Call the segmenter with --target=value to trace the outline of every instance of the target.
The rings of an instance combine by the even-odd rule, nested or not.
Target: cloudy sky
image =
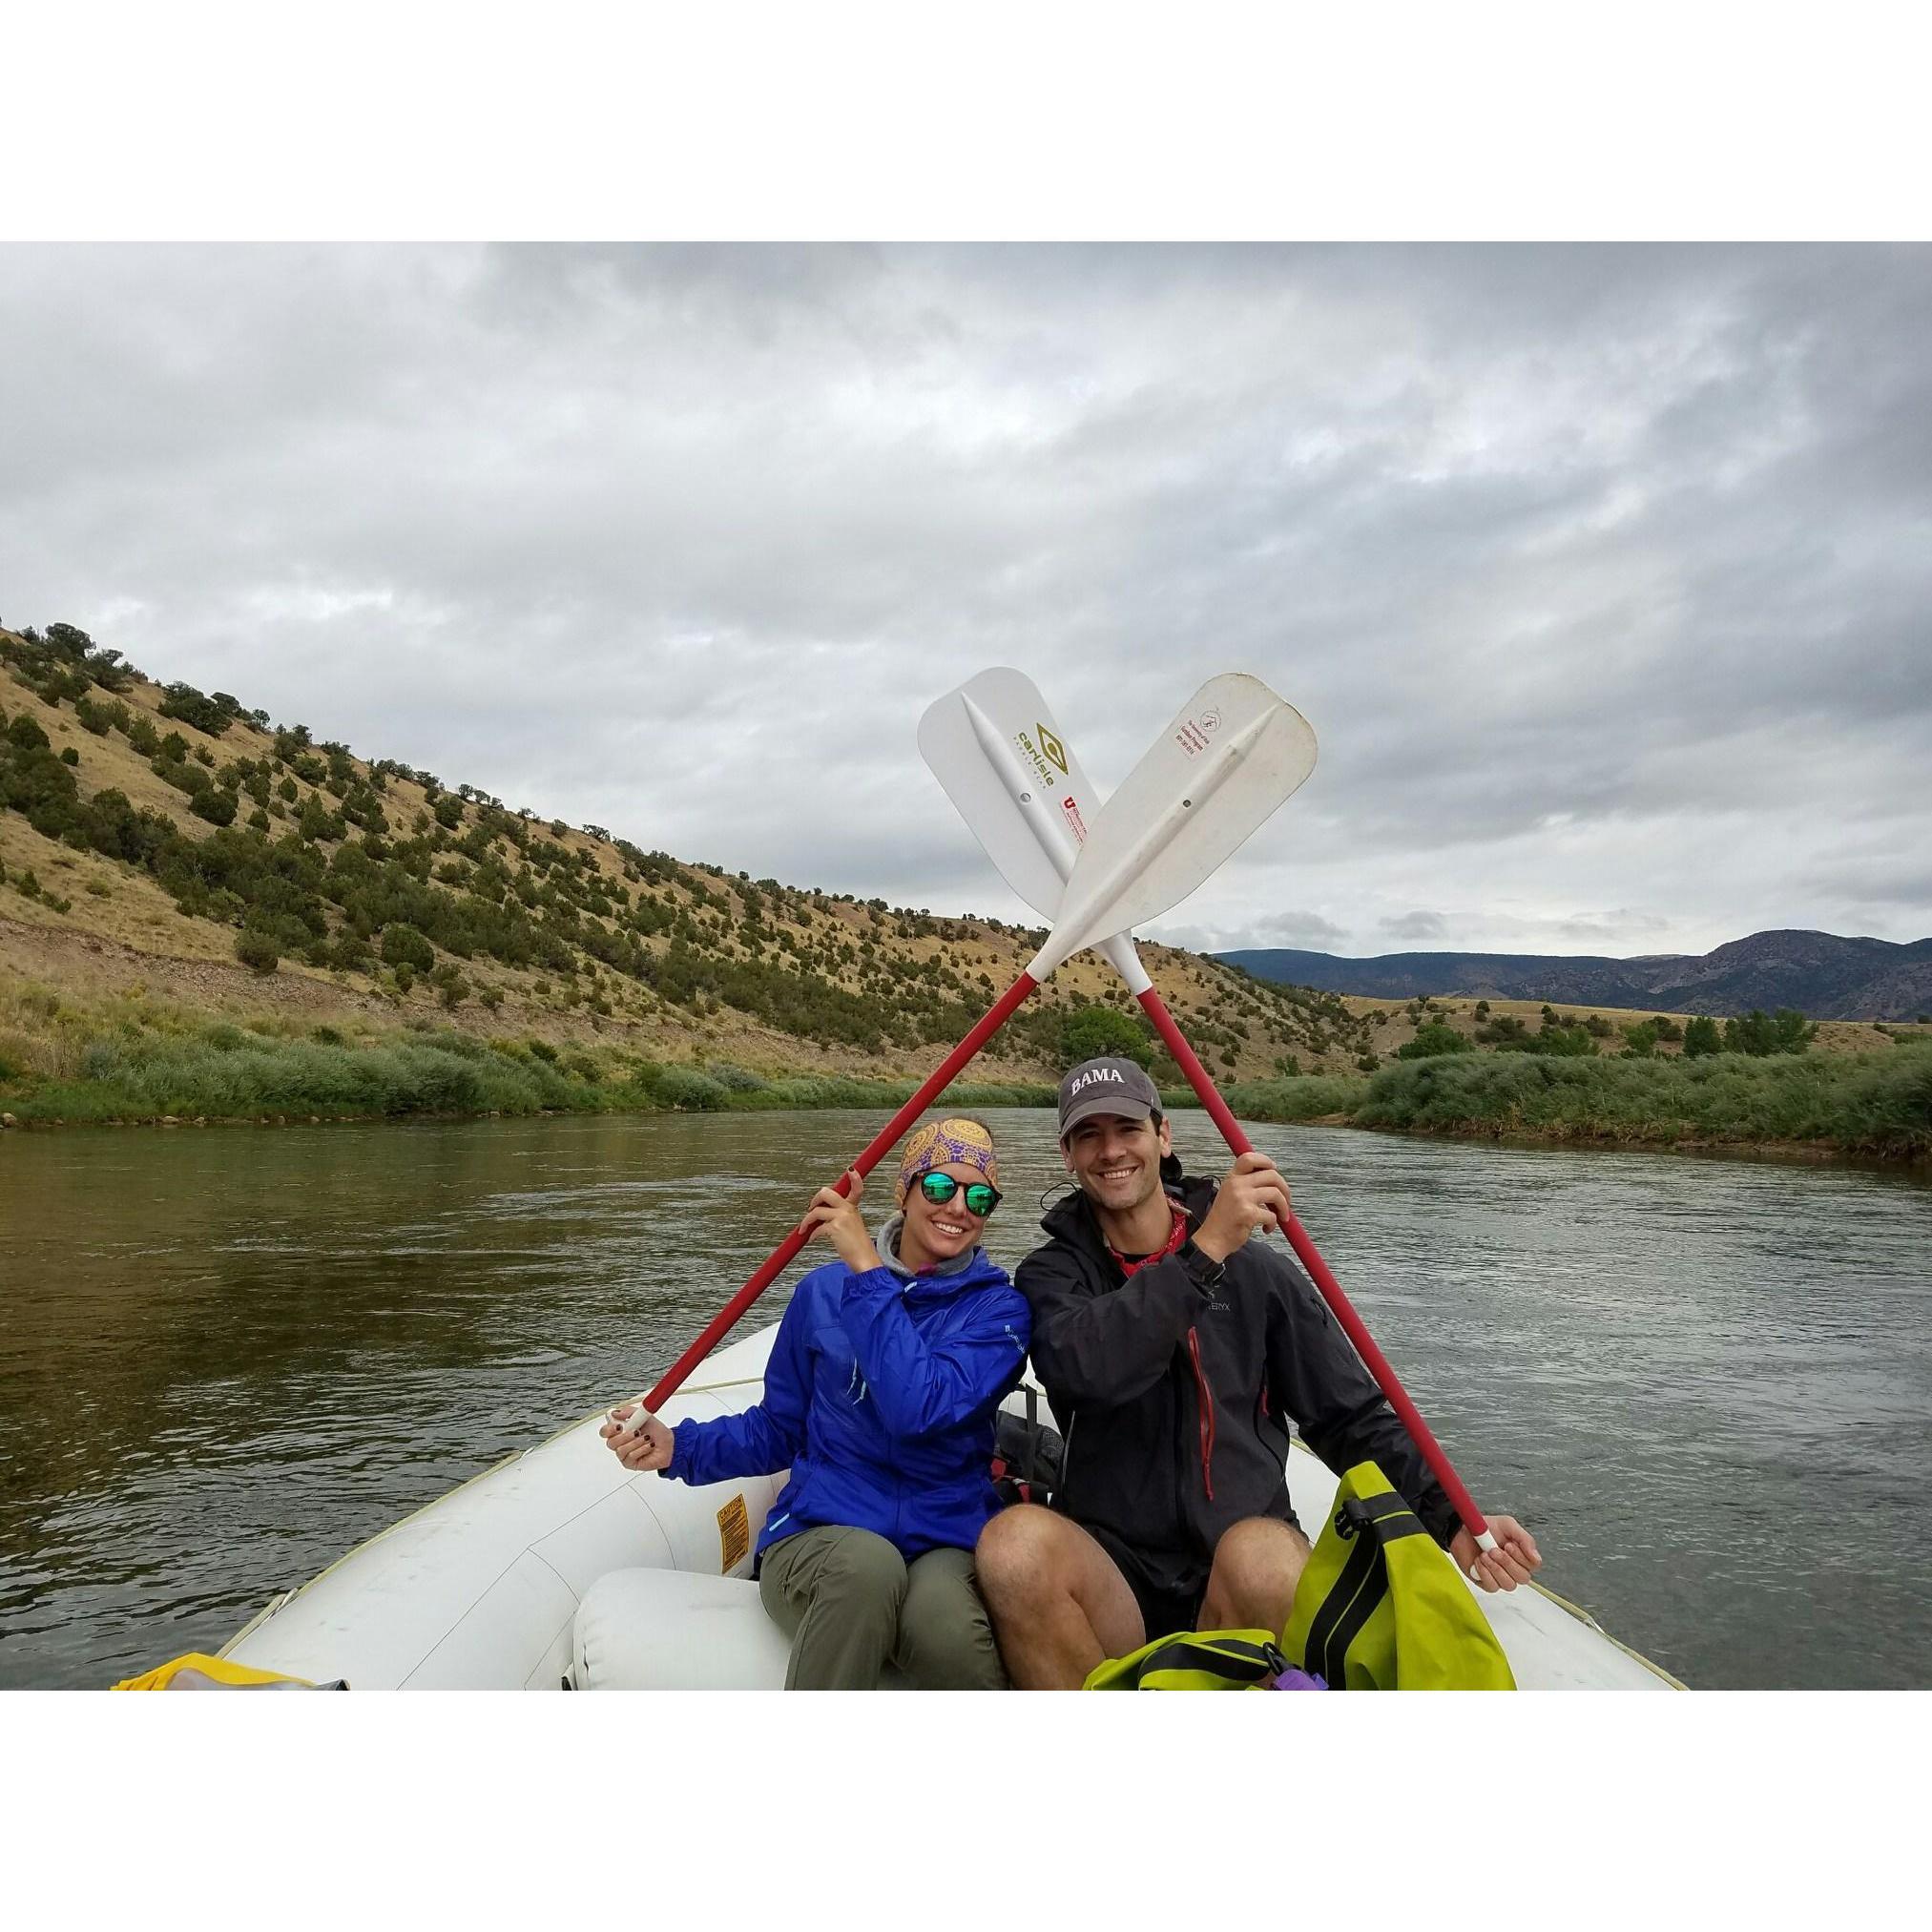
[[[929,699],[993,663],[1031,674],[1098,784],[1112,786],[1202,678],[1252,671],[1307,715],[1322,746],[1317,775],[1243,852],[1153,931],[1187,944],[1630,953],[1700,950],[1766,926],[1810,926],[1907,941],[1932,932],[1932,251],[1924,247],[346,247],[10,245],[0,267],[0,622],[73,621],[141,664],[505,799],[733,869],[939,909],[1021,915],[918,759],[912,733]]]

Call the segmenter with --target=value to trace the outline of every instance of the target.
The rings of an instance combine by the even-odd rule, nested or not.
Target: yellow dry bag
[[[1514,1690],[1516,1685],[1506,1653],[1457,1568],[1372,1461],[1348,1469],[1301,1576],[1281,1647],[1291,1660],[1337,1690]]]

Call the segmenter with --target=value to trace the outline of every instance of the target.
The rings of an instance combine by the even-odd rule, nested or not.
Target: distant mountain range
[[[1319,952],[1279,948],[1236,950],[1213,955],[1263,979],[1335,992],[1399,1001],[1433,993],[1725,1015],[1795,1007],[1812,1018],[1909,1020],[1932,1012],[1932,937],[1904,945],[1798,929],[1758,932],[1701,956],[1660,955],[1630,958],[1415,951],[1355,960]]]

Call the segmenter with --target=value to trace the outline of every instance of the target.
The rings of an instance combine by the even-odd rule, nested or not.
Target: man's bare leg
[[[1217,1544],[1197,1627],[1204,1630],[1266,1629],[1279,1636],[1289,1621],[1297,1584],[1310,1551],[1309,1541],[1298,1529],[1273,1518],[1252,1517],[1238,1521],[1223,1533]]]
[[[1125,1654],[1146,1642],[1139,1608],[1125,1579],[1099,1544],[1071,1521],[1042,1506],[1022,1504],[1004,1509],[983,1530],[973,1558],[977,1578],[1009,1677],[1017,1689],[1077,1689],[1103,1659]]]

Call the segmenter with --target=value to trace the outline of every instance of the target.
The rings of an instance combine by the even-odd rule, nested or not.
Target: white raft
[[[751,1572],[751,1550],[783,1477],[736,1480],[702,1487],[624,1470],[600,1439],[601,1411],[489,1470],[364,1544],[306,1584],[273,1599],[219,1653],[237,1662],[320,1681],[345,1679],[353,1689],[778,1689],[783,1681],[788,1646],[763,1612]],[[1586,1613],[1537,1586],[1499,1594],[1474,1591],[1524,1689],[1682,1689],[1673,1677],[1610,1638]],[[669,1422],[734,1413],[758,1401],[775,1326],[717,1353],[661,1411]],[[1325,1520],[1337,1480],[1298,1440],[1286,1470],[1295,1509],[1305,1524]]]

